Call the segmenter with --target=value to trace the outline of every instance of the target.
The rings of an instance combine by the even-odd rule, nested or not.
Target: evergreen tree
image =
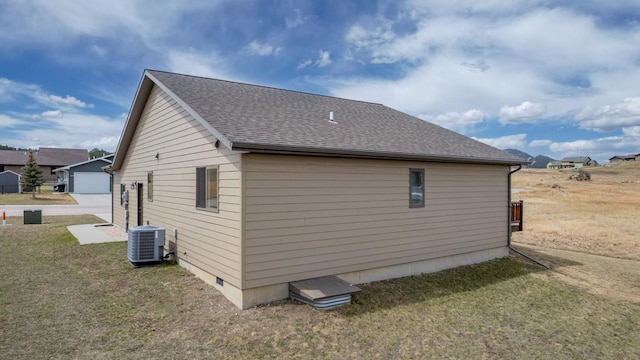
[[[42,172],[37,163],[35,159],[31,150],[29,150],[29,155],[26,163],[21,172],[21,176],[20,180],[22,187],[30,187],[32,192],[32,198],[35,199],[35,190],[37,186],[41,186],[44,182],[44,178]]]

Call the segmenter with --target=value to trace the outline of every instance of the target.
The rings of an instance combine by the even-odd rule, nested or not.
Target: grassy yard
[[[640,358],[640,299],[636,297],[618,297],[592,291],[583,284],[561,280],[590,259],[574,257],[576,253],[544,253],[547,249],[529,248],[525,250],[555,264],[554,270],[545,270],[514,257],[437,273],[363,285],[352,304],[327,312],[317,311],[306,305],[285,301],[240,312],[214,289],[179,267],[168,265],[134,269],[126,262],[126,243],[111,243],[80,246],[66,230],[66,225],[100,222],[93,216],[44,217],[44,225],[22,225],[19,218],[9,218],[10,226],[0,228],[0,239],[5,253],[0,270],[0,349],[3,358],[20,359],[53,358],[107,359],[244,358],[364,358],[368,359],[425,358]],[[637,286],[637,273],[626,271],[627,265],[612,269],[611,277]]]
[[[46,186],[42,185],[40,193],[36,191],[36,199],[33,199],[31,193],[17,194],[0,194],[0,205],[51,205],[78,204],[69,194],[52,192],[51,186]]]

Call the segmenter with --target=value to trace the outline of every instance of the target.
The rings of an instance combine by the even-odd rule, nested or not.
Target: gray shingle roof
[[[345,99],[233,82],[151,70],[147,70],[139,89],[139,94],[147,77],[214,129],[222,143],[236,150],[321,154],[326,155],[436,160],[440,161],[512,164],[522,164],[523,160],[513,155],[480,142],[380,104]],[[330,112],[334,113],[335,124],[328,122]],[[118,154],[113,164],[118,166]]]
[[[63,165],[68,165],[77,163],[89,160],[89,152],[85,149],[61,148],[51,148],[41,147],[38,151],[38,156],[46,156],[49,158],[55,159]]]
[[[563,162],[584,163],[585,163],[591,160],[589,157],[566,157],[561,160]]]
[[[41,148],[33,153],[37,163],[42,166],[62,166],[69,165],[74,163],[88,160],[88,151],[85,149],[73,149],[51,148]],[[26,163],[28,156],[28,151],[8,150],[0,150],[0,165],[18,165],[22,166]]]

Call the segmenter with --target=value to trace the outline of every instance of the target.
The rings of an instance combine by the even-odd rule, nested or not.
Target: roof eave
[[[373,159],[396,160],[419,161],[425,161],[447,163],[456,163],[498,165],[525,165],[531,163],[525,160],[520,161],[507,159],[495,159],[451,156],[422,154],[390,153],[362,151],[355,150],[335,149],[304,147],[286,146],[267,144],[243,143],[233,142],[231,150],[258,153],[288,155],[299,155],[320,156]]]

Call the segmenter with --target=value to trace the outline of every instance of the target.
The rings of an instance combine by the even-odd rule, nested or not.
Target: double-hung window
[[[410,208],[424,207],[425,205],[424,197],[425,197],[424,185],[425,181],[424,176],[425,172],[424,169],[410,169]]]
[[[196,168],[196,208],[217,211],[218,209],[218,167],[214,166],[215,167],[200,167]]]

